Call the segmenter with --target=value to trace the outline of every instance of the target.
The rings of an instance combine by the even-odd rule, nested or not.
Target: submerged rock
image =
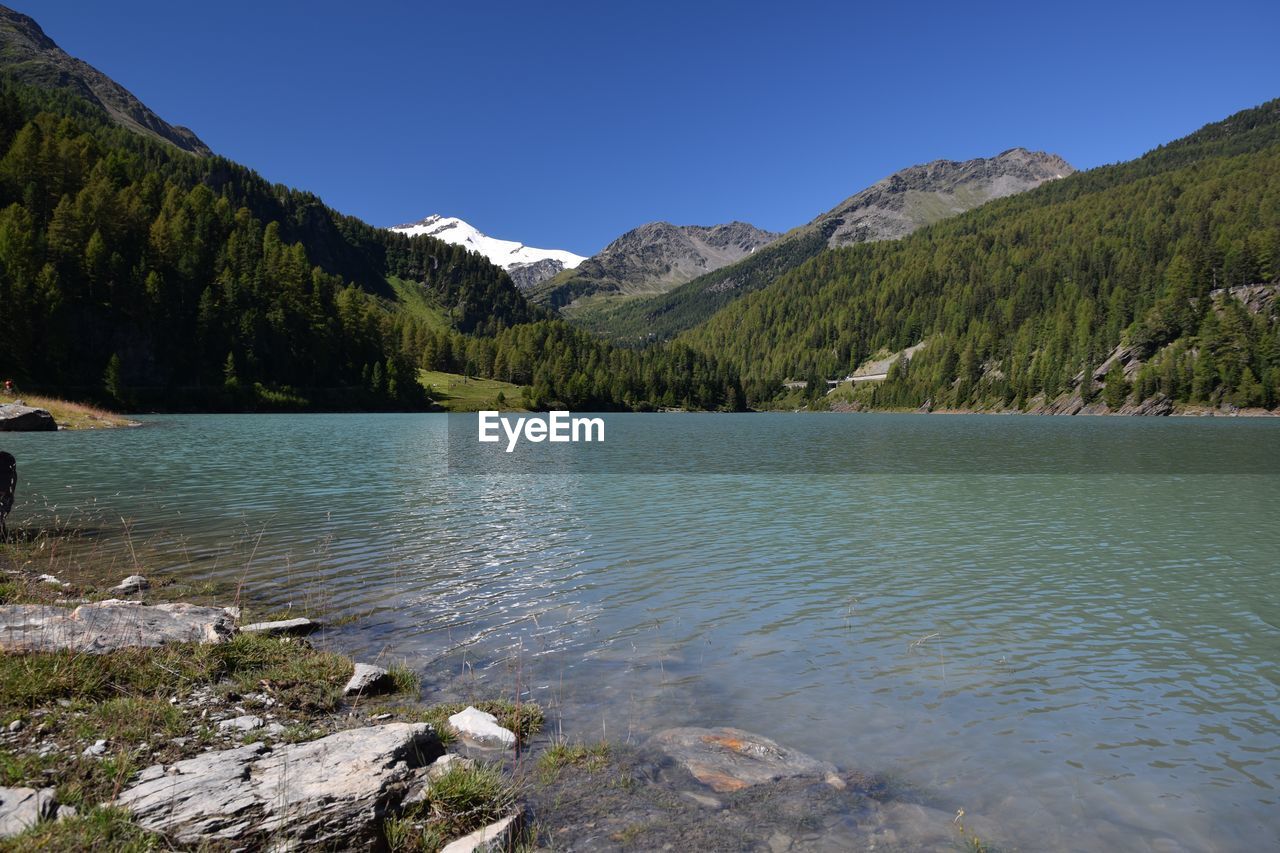
[[[154,647],[177,642],[221,643],[229,640],[233,633],[233,619],[224,609],[181,603],[150,605],[114,600],[79,605],[73,611],[62,607],[43,605],[0,605],[0,651],[21,652],[68,650],[99,654],[132,647]]]
[[[459,735],[482,746],[493,746],[510,747],[516,744],[516,735],[511,731],[497,724],[497,718],[493,715],[469,706],[461,712],[450,716],[448,722]]]
[[[353,675],[344,689],[344,694],[349,696],[356,694],[370,694],[378,692],[389,687],[391,682],[388,670],[378,666],[369,664],[355,663]]]
[[[821,778],[834,788],[842,789],[845,784],[836,773],[834,765],[820,761],[800,752],[784,747],[769,739],[738,729],[725,727],[713,729],[684,727],[664,730],[653,737],[650,744],[684,767],[695,779],[719,793],[729,793],[755,785],[792,777],[811,776]]]
[[[996,847],[1001,840],[1000,830],[991,820],[974,815],[945,811],[915,803],[895,801],[879,804],[869,815],[865,827],[876,847],[894,849],[956,849],[966,845],[969,849],[989,849],[970,844],[970,839],[975,839],[981,844]]]
[[[311,742],[269,748],[262,743],[213,752],[167,766],[155,765],[141,772],[135,784],[119,795],[118,804],[130,810],[142,827],[173,836],[183,844],[268,837],[282,831],[311,845],[340,844],[343,848],[359,849],[374,839],[375,823],[397,806],[416,770],[429,764],[445,751],[428,724],[395,723],[382,726],[342,731]]]
[[[293,636],[310,634],[320,627],[320,623],[306,618],[296,618],[292,619],[254,623],[242,626],[238,629],[242,633],[255,633],[276,636],[288,635]]]
[[[51,413],[46,410],[15,403],[0,405],[0,431],[55,431],[58,427]]]

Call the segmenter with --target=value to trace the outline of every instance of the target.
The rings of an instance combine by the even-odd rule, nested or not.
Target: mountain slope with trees
[[[99,107],[116,123],[128,129],[171,144],[190,153],[206,156],[213,152],[189,129],[169,124],[144,105],[130,92],[94,67],[65,53],[43,31],[33,18],[0,5],[0,66],[14,80],[34,87],[69,92]]]
[[[665,340],[701,322],[742,295],[758,290],[826,249],[850,244],[902,238],[916,229],[996,199],[1022,192],[1073,173],[1075,169],[1058,155],[1015,148],[993,157],[960,161],[940,160],[905,168],[852,195],[837,206],[733,263],[706,272],[678,287],[648,298],[591,307],[566,316],[610,339],[631,343]]]
[[[250,170],[222,158],[198,157],[112,124],[99,108],[68,94],[5,82],[0,89],[0,341],[0,373],[28,390],[135,407],[175,409],[421,408],[429,404],[416,378],[418,369],[453,370],[530,385],[525,403],[539,407],[561,404],[607,409],[672,405],[699,408],[738,408],[743,402],[736,376],[684,347],[620,352],[529,305],[505,273],[474,252],[426,236],[407,237],[334,212],[310,194],[267,183]]]
[[[92,105],[67,95],[8,83],[0,94],[0,332],[4,340],[3,371],[23,386],[83,397],[107,395],[117,404],[239,407],[256,401],[339,407],[406,405],[423,399],[414,389],[415,354],[400,345],[409,319],[395,312],[387,276],[417,281],[458,331],[488,333],[535,317],[503,272],[461,249],[431,240],[411,240],[336,214],[312,195],[269,184],[252,172],[220,157],[196,157],[112,124]]]
[[[1074,175],[928,227],[900,241],[866,244],[822,252],[768,286],[739,300],[679,339],[740,369],[751,401],[764,404],[778,395],[783,378],[833,379],[844,376],[875,353],[900,351],[924,341],[924,349],[890,369],[886,382],[859,386],[856,400],[873,406],[1032,407],[1073,395],[1090,404],[1103,395],[1110,409],[1155,396],[1172,402],[1274,407],[1280,399],[1280,319],[1274,294],[1280,279],[1280,104],[1279,100],[1244,111],[1130,162]],[[1095,370],[1108,365],[1098,383]]]

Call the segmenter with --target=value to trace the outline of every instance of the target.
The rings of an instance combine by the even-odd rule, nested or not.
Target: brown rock
[[[713,729],[687,727],[664,730],[653,737],[650,745],[659,749],[682,766],[699,781],[718,793],[730,793],[755,785],[792,777],[813,776],[837,787],[831,780],[840,781],[834,766],[778,744],[770,739],[738,729],[725,727]]]

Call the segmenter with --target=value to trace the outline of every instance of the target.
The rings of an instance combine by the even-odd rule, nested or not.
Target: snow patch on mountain
[[[554,271],[575,268],[587,258],[565,250],[535,248],[516,241],[501,240],[484,234],[460,218],[431,215],[418,222],[395,226],[390,230],[411,236],[426,235],[457,245],[461,245],[486,257],[493,263],[509,271],[546,261],[553,263],[540,264],[541,268]]]

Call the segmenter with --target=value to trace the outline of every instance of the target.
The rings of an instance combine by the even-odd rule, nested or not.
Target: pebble
[[[681,791],[680,793],[687,798],[704,807],[714,810],[718,810],[723,808],[723,803],[718,799],[714,797],[689,791]]]
[[[7,730],[11,733],[19,732],[23,728],[24,724],[21,719],[15,719],[8,725]]]
[[[245,732],[260,728],[265,724],[261,717],[247,714],[218,722],[218,729],[224,732],[236,730]]]
[[[112,591],[127,594],[137,592],[148,589],[151,583],[144,577],[140,575],[132,575],[123,579]]]
[[[96,757],[104,755],[107,750],[107,741],[103,739],[99,739],[93,744],[85,748],[82,752],[82,756],[87,757]]]
[[[354,672],[344,690],[344,695],[363,695],[377,692],[381,689],[390,685],[389,671],[382,667],[370,664],[356,663],[354,667]]]
[[[240,627],[240,633],[258,633],[272,636],[309,634],[321,626],[318,622],[305,618],[292,619],[269,622],[254,623]]]
[[[449,717],[448,722],[460,735],[481,743],[494,743],[506,747],[514,746],[516,742],[516,735],[509,730],[498,725],[496,716],[479,710],[469,705],[465,710]]]

